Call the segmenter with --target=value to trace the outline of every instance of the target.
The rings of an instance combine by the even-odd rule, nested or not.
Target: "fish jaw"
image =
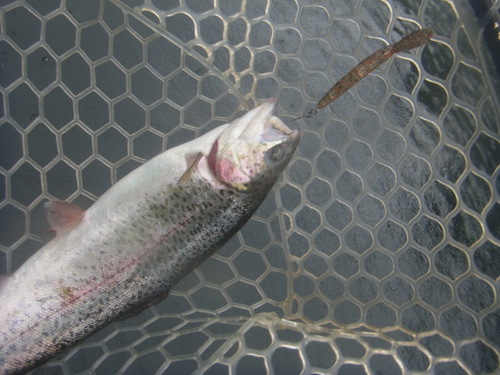
[[[249,192],[255,188],[274,183],[275,179],[283,170],[292,156],[298,144],[300,136],[298,130],[290,130],[280,119],[272,115],[277,104],[275,99],[269,99],[265,103],[249,112],[229,125],[219,137],[212,147],[208,157],[208,167],[218,182],[224,184],[242,192]]]

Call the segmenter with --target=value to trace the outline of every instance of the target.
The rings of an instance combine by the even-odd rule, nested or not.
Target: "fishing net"
[[[423,0],[419,1],[169,0],[78,1],[74,0],[3,0],[1,10],[0,61],[0,274],[10,274],[49,239],[42,204],[48,199],[68,200],[85,209],[120,178],[166,148],[186,142],[234,118],[271,96],[278,98],[278,116],[303,133],[295,158],[254,217],[227,245],[177,285],[166,300],[135,317],[111,325],[32,374],[333,374],[489,374],[499,370],[500,342],[500,205],[499,78],[482,34],[492,15],[498,16],[499,1],[477,16],[467,1]],[[434,29],[434,38],[424,47],[397,55],[313,118],[290,122],[308,112],[333,83],[369,54],[423,26]]]

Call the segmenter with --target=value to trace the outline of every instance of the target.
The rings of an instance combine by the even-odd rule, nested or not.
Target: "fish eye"
[[[281,161],[284,157],[286,153],[284,145],[280,144],[273,147],[267,151],[267,158],[274,163]]]

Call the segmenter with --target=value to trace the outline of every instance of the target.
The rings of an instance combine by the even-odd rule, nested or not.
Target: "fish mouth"
[[[245,126],[239,127],[241,133],[236,137],[242,140],[248,140],[260,136],[263,141],[272,142],[281,139],[285,136],[290,137],[292,141],[297,139],[300,136],[298,130],[291,130],[277,117],[273,115],[277,106],[277,101],[275,98],[271,98],[258,107],[249,112],[241,118],[241,122],[246,122]]]

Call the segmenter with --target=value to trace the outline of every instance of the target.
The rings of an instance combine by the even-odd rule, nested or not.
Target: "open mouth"
[[[260,135],[264,141],[271,141],[282,139],[284,135],[295,139],[299,133],[297,130],[291,130],[277,117],[273,115],[277,105],[276,99],[271,98],[260,106],[247,113],[241,120],[248,121],[242,133],[237,137],[243,140],[252,138]]]

